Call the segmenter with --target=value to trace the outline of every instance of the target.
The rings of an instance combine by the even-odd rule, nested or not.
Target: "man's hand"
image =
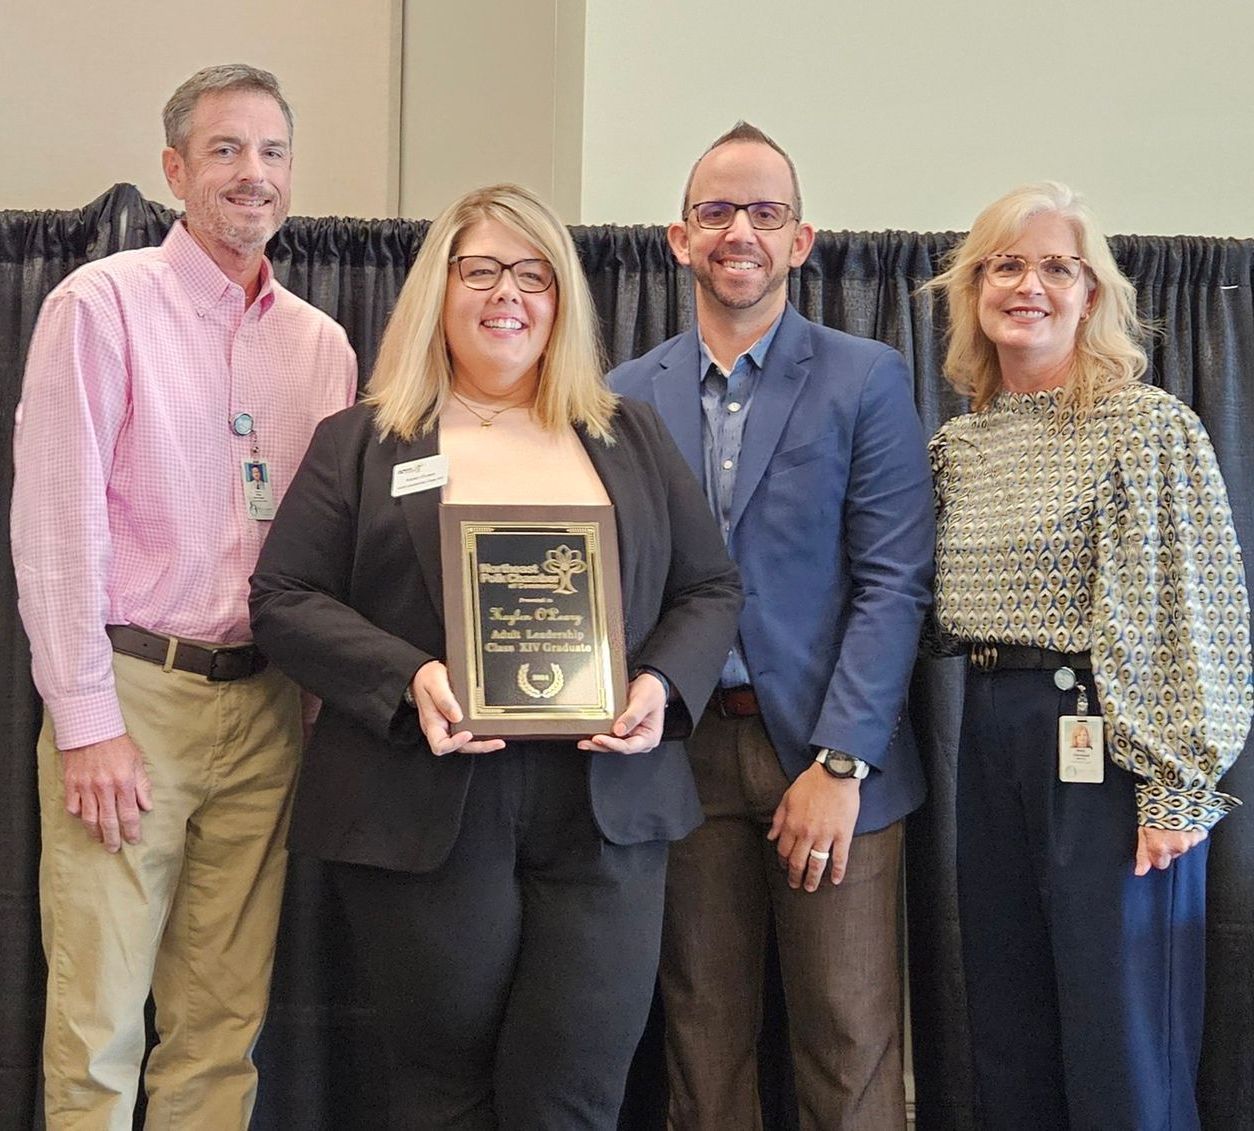
[[[838,884],[844,879],[851,841],[860,806],[860,782],[856,779],[837,779],[816,763],[803,772],[785,792],[775,812],[767,840],[776,841],[777,852],[781,865],[787,868],[789,886],[812,892],[817,890],[830,857],[831,883]]]
[[[590,751],[607,751],[628,754],[648,752],[656,747],[662,736],[666,703],[666,690],[660,679],[646,670],[632,680],[628,688],[627,704],[622,714],[614,721],[611,734],[594,735],[577,743],[580,749]]]
[[[1208,837],[1207,831],[1203,829],[1181,831],[1139,826],[1138,830],[1135,863],[1135,876],[1144,876],[1153,868],[1166,871],[1174,859],[1185,854]]]
[[[64,777],[65,807],[68,813],[79,818],[88,834],[112,853],[118,852],[122,842],[137,844],[141,841],[140,813],[152,810],[151,785],[141,753],[129,735],[124,735],[61,752]]]
[[[504,748],[505,742],[500,739],[488,739],[476,740],[470,731],[453,732],[453,726],[462,721],[463,713],[451,690],[446,667],[441,661],[430,661],[422,666],[415,674],[411,682],[411,692],[415,701],[420,726],[433,754],[438,756],[453,752],[472,753],[494,752]]]

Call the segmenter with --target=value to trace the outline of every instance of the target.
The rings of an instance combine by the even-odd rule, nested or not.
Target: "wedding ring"
[[[827,851],[821,851],[811,848],[809,851],[809,856],[816,860],[825,861],[829,859],[831,854]]]

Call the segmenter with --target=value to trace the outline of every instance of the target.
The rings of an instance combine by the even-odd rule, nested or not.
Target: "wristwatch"
[[[849,779],[862,780],[870,774],[870,764],[864,760],[830,748],[819,748],[815,761],[823,767],[828,774],[838,779]]]

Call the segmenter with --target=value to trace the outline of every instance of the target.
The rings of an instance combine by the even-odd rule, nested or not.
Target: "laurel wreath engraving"
[[[530,663],[524,663],[519,666],[517,677],[517,686],[523,693],[532,698],[543,699],[550,699],[559,694],[564,685],[564,675],[560,666],[556,663],[550,663],[549,667],[552,674],[550,685],[545,689],[537,688],[530,679]]]

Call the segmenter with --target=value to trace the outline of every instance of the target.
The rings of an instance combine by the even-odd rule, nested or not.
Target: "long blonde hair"
[[[605,369],[596,318],[588,287],[569,232],[552,211],[528,190],[514,184],[499,184],[472,191],[451,204],[432,224],[386,328],[364,399],[375,406],[376,425],[381,435],[395,434],[406,441],[433,428],[452,388],[453,372],[443,326],[443,312],[450,274],[449,262],[465,232],[482,220],[498,220],[534,246],[554,267],[558,297],[552,331],[540,364],[540,380],[534,411],[544,428],[554,428],[580,423],[595,438],[610,440],[609,425],[618,400],[604,383]]]
[[[970,397],[972,410],[982,411],[1003,387],[996,349],[980,327],[978,308],[984,258],[1013,245],[1033,217],[1054,212],[1071,225],[1087,265],[1086,280],[1094,292],[1087,319],[1079,324],[1070,370],[1062,394],[1062,407],[1080,416],[1087,414],[1100,397],[1141,378],[1149,365],[1142,342],[1153,330],[1137,316],[1135,287],[1120,271],[1093,214],[1081,196],[1062,183],[1048,181],[1016,188],[991,204],[978,215],[965,239],[947,257],[944,272],[925,285],[924,289],[944,293],[950,317],[943,374],[958,392]]]

